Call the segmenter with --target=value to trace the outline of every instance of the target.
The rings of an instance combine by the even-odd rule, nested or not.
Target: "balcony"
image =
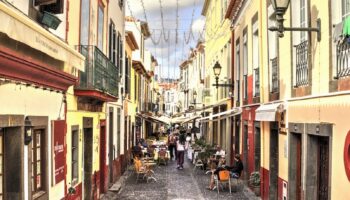
[[[309,84],[309,75],[308,58],[309,60],[308,51],[308,41],[305,41],[293,47],[297,48],[296,49],[296,69],[295,74],[296,78],[295,81],[295,87],[306,86]]]
[[[79,84],[75,87],[75,95],[80,96],[91,97],[98,100],[106,102],[107,101],[116,101],[118,98],[118,67],[113,64],[104,54],[103,52],[99,50],[96,46],[86,45],[77,46],[81,54],[86,57],[85,66],[85,72],[80,72],[79,80]]]
[[[336,62],[335,77],[333,78],[337,79],[349,76],[350,74],[350,44],[345,40],[343,41],[339,41],[336,46]]]
[[[275,58],[271,59],[271,82],[272,80],[271,85],[271,91],[272,93],[276,93],[279,92],[279,79],[278,64],[278,60],[276,56]]]

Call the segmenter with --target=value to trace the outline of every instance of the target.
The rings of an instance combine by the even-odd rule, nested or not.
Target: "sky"
[[[205,0],[126,0],[126,16],[132,16],[140,20],[147,22],[152,36],[146,40],[146,47],[158,61],[159,65],[156,74],[160,74],[161,79],[175,79],[179,78],[179,66],[188,56],[190,49],[195,47],[198,41],[204,39],[204,31],[205,18],[200,14]]]

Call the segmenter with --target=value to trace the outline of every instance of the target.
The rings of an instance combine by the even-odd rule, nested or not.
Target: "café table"
[[[146,171],[147,183],[149,179],[153,179],[154,181],[158,181],[157,180],[154,176],[154,171],[152,170],[153,166],[154,166],[157,164],[153,161],[145,161],[144,164],[146,167]]]

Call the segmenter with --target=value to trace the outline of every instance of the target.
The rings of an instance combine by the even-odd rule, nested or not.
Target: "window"
[[[293,38],[293,55],[294,59],[293,66],[293,87],[307,86],[309,83],[309,65],[308,60],[309,58],[308,53],[309,49],[308,34],[307,32],[301,32],[296,31],[292,32]],[[291,4],[292,9],[299,12],[295,12],[295,17],[293,16],[292,22],[292,26],[299,27],[306,27],[308,23],[307,10],[308,10],[306,0],[300,0],[296,1],[292,1]]]
[[[258,21],[256,20],[253,24],[253,38],[252,42],[253,48],[253,57],[252,55],[253,60],[252,60],[254,72],[253,73],[254,85],[255,87],[253,88],[254,92],[254,96],[256,97],[260,96],[260,85],[259,61],[259,38],[258,25]]]
[[[43,185],[43,181],[45,176],[44,171],[45,166],[46,168],[46,164],[44,162],[45,149],[44,148],[44,139],[43,134],[44,136],[44,130],[42,129],[35,129],[33,135],[32,134],[33,139],[31,143],[32,161],[32,175],[31,179],[32,185],[32,190],[33,194],[40,191],[44,190]]]
[[[89,43],[89,25],[90,7],[90,0],[81,0],[81,5],[80,22],[80,44],[83,45],[88,45]]]
[[[115,66],[116,64],[116,52],[117,54],[116,47],[116,33],[115,26],[113,22],[110,22],[109,29],[109,57],[111,61]]]
[[[279,70],[278,66],[277,49],[277,44],[278,40],[277,37],[276,32],[269,31],[268,34],[268,41],[269,47],[268,51],[269,55],[269,92],[279,92]],[[270,6],[268,10],[269,14],[268,22],[269,26],[273,26],[276,19],[272,6]]]
[[[72,130],[72,152],[71,150],[72,156],[72,163],[71,180],[72,180],[71,183],[72,185],[76,185],[74,184],[77,183],[78,179],[78,162],[79,156],[78,158],[79,152],[79,133],[78,129],[74,129],[76,130]]]
[[[350,12],[350,0],[342,0],[342,18],[344,21],[346,17],[349,16]]]
[[[236,51],[236,77],[237,93],[237,101],[240,101],[240,46],[239,39],[237,39],[236,44],[236,49],[235,47]]]
[[[121,110],[120,108],[117,108],[117,154],[118,158],[120,154],[120,149],[121,143],[120,139],[121,139],[120,135],[121,135]]]
[[[119,32],[117,37],[118,37],[117,41],[118,39],[118,52],[117,61],[117,65],[120,71],[120,76],[122,76],[123,72],[123,66],[122,68],[123,64],[123,45],[120,33]]]
[[[247,28],[245,28],[245,30],[243,32],[243,91],[243,99],[247,99],[248,93],[247,77],[248,75],[248,48],[247,43],[248,45],[247,36]]]
[[[131,69],[130,62],[131,59],[126,56],[125,59],[125,94],[129,94],[130,96],[130,88],[131,80],[130,75],[131,71],[130,73]]]
[[[104,28],[104,14],[103,7],[99,5],[98,10],[98,22],[97,39],[97,45],[100,50],[103,51],[103,44]]]

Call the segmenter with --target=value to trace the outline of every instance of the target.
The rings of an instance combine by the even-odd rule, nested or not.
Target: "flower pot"
[[[257,196],[260,196],[260,185],[258,186],[252,186],[254,194]]]

